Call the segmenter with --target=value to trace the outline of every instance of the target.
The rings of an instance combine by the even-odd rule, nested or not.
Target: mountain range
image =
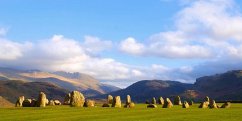
[[[173,100],[175,96],[181,96],[182,99],[187,100],[202,101],[206,95],[214,99],[220,101],[230,100],[235,101],[241,101],[242,99],[242,71],[240,70],[233,70],[222,74],[218,74],[210,76],[206,76],[198,78],[197,78],[195,83],[193,84],[182,83],[177,81],[155,80],[145,80],[137,82],[124,89],[109,93],[111,95],[116,96],[120,94],[121,98],[125,99],[126,95],[131,95],[132,99],[137,102],[144,102],[153,98],[151,97],[155,97],[157,98],[161,96],[164,98],[164,97],[168,97],[172,99]],[[100,95],[95,98],[102,98],[107,97],[108,94],[104,95]]]
[[[26,96],[33,97],[33,93],[35,95],[41,91],[51,92],[55,95],[49,97],[58,98],[62,95],[62,96],[68,92],[73,90],[77,90],[82,92],[86,97],[94,96],[98,95],[103,94],[117,90],[121,89],[120,88],[110,85],[100,83],[99,81],[92,77],[86,74],[78,73],[73,73],[61,71],[51,73],[38,70],[22,70],[7,68],[0,68],[0,95],[11,101],[12,101],[22,94],[22,95],[25,94]],[[53,92],[54,90],[62,92],[63,93],[59,95],[59,93]],[[48,91],[48,87],[52,87],[51,90],[53,90],[53,91]]]
[[[154,97],[168,97],[172,99],[178,95],[184,100],[188,100],[201,101],[206,95],[216,100],[221,101],[227,100],[240,101],[242,100],[242,70],[237,70],[229,71],[225,73],[208,76],[201,77],[196,79],[195,83],[191,84],[176,81],[164,80],[145,80],[139,81],[131,85],[124,89],[121,89],[117,87],[100,83],[99,81],[92,77],[86,74],[78,73],[73,73],[61,71],[53,72],[47,72],[36,70],[29,70],[25,71],[21,70],[5,68],[0,68],[0,96],[12,102],[16,101],[17,97],[23,95],[29,98],[37,98],[39,92],[43,91],[47,94],[50,99],[58,99],[63,100],[64,95],[73,90],[78,90],[82,92],[86,97],[96,99],[105,99],[109,93],[114,96],[120,96],[124,100],[127,95],[131,95],[133,101],[138,102],[144,102]]]

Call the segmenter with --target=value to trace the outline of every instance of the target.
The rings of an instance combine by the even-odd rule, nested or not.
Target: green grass
[[[131,109],[123,108],[104,108],[100,107],[90,108],[78,108],[66,106],[52,106],[54,107],[49,106],[44,108],[4,108],[0,108],[0,120],[7,121],[29,121],[36,120],[40,121],[44,120],[49,121],[104,121],[164,121],[212,121],[210,120],[219,121],[238,121],[242,120],[242,104],[232,104],[232,107],[228,109],[199,109],[197,104],[193,106],[188,109],[184,109],[179,106],[175,106],[170,109],[164,109],[158,104],[158,108],[152,109],[148,109],[145,104],[138,104],[135,108]]]

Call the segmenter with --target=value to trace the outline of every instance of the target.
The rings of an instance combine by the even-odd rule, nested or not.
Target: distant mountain
[[[115,87],[116,86],[106,85],[99,82],[99,81],[92,77],[88,75],[80,73],[72,73],[61,71],[51,73],[38,70],[22,70],[7,68],[0,68],[0,81],[17,80],[21,80],[25,82],[50,82],[67,90],[78,90],[83,92],[88,96],[93,96],[101,94],[103,94],[114,91],[119,90],[119,88]]]
[[[208,76],[202,77],[197,79],[194,85],[194,89],[195,87],[197,91],[201,93],[201,95],[207,95],[212,97],[218,100],[242,100],[242,71],[240,70],[232,70],[234,71],[229,71],[225,73],[221,74],[217,74],[212,76]]]
[[[39,92],[42,91],[46,94],[48,99],[56,99],[63,100],[64,97],[69,91],[54,84],[49,82],[26,82],[18,80],[9,80],[7,81],[0,81],[0,96],[1,96],[10,101],[13,103],[15,103],[19,96],[24,96],[27,98],[33,98],[37,99],[38,97]]]
[[[240,70],[233,70],[235,71],[230,71],[222,74],[218,74],[210,76],[206,76],[198,78],[194,84],[188,84],[174,81],[152,80],[146,80],[137,82],[126,88],[121,90],[109,93],[110,94],[114,96],[120,95],[123,100],[125,100],[126,95],[131,95],[132,99],[133,100],[137,102],[146,102],[144,101],[149,100],[153,97],[157,98],[161,96],[164,97],[168,97],[172,99],[175,99],[172,97],[179,95],[183,100],[187,100],[191,99],[197,101],[201,101],[206,96],[208,96],[213,99],[220,101],[230,100],[237,101],[241,101],[242,99],[242,71]],[[108,94],[97,96],[97,98],[106,98]]]
[[[137,102],[144,102],[148,99],[152,99],[150,98],[155,97],[157,98],[161,96],[166,97],[172,97],[178,95],[179,95],[189,89],[192,89],[192,84],[187,84],[179,82],[173,81],[154,80],[144,80],[135,83],[125,89],[119,90],[120,91],[111,92],[110,94],[115,96],[116,95],[120,95],[124,100],[126,96],[127,95],[131,95],[132,99],[133,100]],[[99,97],[105,97],[108,95],[103,95]]]

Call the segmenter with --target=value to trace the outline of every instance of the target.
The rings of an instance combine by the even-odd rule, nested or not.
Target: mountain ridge
[[[145,80],[139,81],[131,85],[124,89],[109,93],[111,95],[115,96],[120,95],[124,100],[126,96],[127,95],[131,95],[132,99],[137,102],[144,102],[153,98],[154,97],[159,98],[160,96],[164,97],[168,97],[172,99],[172,101],[174,97],[178,95],[184,100],[187,100],[202,101],[206,95],[213,99],[222,101],[226,100],[241,101],[242,99],[242,70],[233,70],[224,73],[212,75],[210,76],[205,76],[197,78],[195,83],[194,84],[182,83],[177,81],[159,80]],[[104,95],[100,95],[95,98],[103,98],[107,97],[108,93]]]

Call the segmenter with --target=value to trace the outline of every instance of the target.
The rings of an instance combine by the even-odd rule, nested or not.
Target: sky
[[[23,69],[37,69],[51,72],[58,71],[77,72],[89,74],[104,83],[110,84],[124,88],[137,81],[151,79],[170,80],[174,80],[186,83],[194,83],[196,79],[202,76],[217,74],[232,70],[242,69],[242,1],[238,0],[131,0],[50,0],[0,0],[0,67],[5,67]]]

